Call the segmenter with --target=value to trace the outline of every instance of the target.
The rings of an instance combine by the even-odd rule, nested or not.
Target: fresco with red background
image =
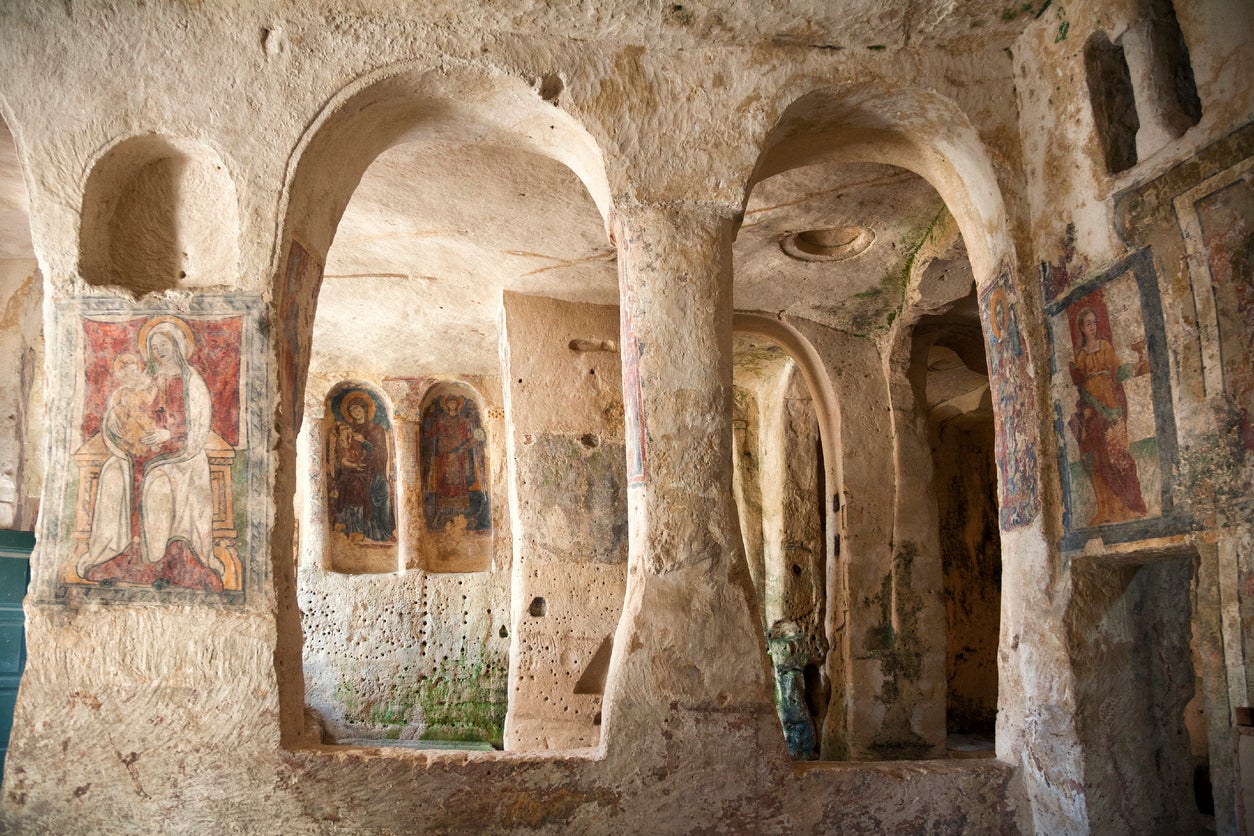
[[[239,446],[241,317],[231,317],[215,320],[185,319],[196,340],[188,361],[203,377],[212,399],[212,430],[233,447]],[[99,432],[110,395],[118,385],[113,374],[113,363],[118,354],[131,353],[143,356],[138,343],[139,331],[151,317],[140,317],[122,322],[106,322],[88,319],[83,321],[85,341],[85,375],[87,386],[82,423],[82,436],[87,439]]]

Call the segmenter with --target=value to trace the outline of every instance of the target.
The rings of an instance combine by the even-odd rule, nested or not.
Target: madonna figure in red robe
[[[105,585],[121,583],[221,591],[225,565],[213,550],[213,510],[208,459],[205,449],[210,433],[212,406],[209,391],[199,371],[188,362],[195,339],[187,323],[175,317],[156,317],[140,331],[141,346],[148,365],[147,376],[128,366],[128,356],[120,357],[119,386],[111,398],[101,432],[111,456],[102,467],[88,551],[79,559],[76,569],[83,579]]]

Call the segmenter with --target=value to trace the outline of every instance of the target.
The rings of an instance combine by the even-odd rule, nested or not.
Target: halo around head
[[[179,349],[184,360],[188,359],[195,344],[194,335],[189,325],[183,319],[172,316],[159,316],[149,319],[141,328],[138,336],[139,348],[146,362],[149,358],[149,340],[154,334],[163,333],[169,335]]]
[[[990,295],[988,303],[988,321],[994,337],[1000,340],[1005,336],[1005,330],[1010,315],[1008,298],[1005,289],[998,287]],[[1004,324],[998,319],[997,311],[999,304],[1008,320]]]
[[[375,418],[376,404],[373,398],[365,392],[358,390],[352,390],[344,395],[340,403],[340,413],[346,418],[350,418],[349,409],[356,404],[361,404],[365,412],[367,421],[371,421]]]

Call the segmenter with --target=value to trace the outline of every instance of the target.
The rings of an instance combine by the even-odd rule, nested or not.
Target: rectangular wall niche
[[[1098,559],[1076,561],[1073,568],[1074,586],[1070,634],[1075,642],[1076,712],[1081,739],[1085,740],[1086,790],[1090,825],[1093,833],[1199,833],[1192,784],[1189,737],[1185,723],[1185,709],[1194,693],[1195,677],[1191,647],[1193,561],[1190,556],[1136,565],[1106,563]]]

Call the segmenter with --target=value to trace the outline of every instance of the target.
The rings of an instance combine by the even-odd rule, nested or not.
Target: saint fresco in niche
[[[1052,351],[1052,389],[1064,500],[1065,548],[1079,547],[1095,534],[1108,543],[1157,536],[1177,529],[1183,523],[1171,505],[1170,477],[1175,468],[1174,429],[1160,309],[1152,256],[1143,249],[1098,275],[1085,280],[1046,307]]]
[[[423,510],[427,529],[436,533],[447,530],[488,531],[491,527],[484,448],[486,441],[478,406],[473,398],[449,390],[438,390],[423,408],[419,442],[422,466]]]
[[[80,488],[76,515],[74,560],[63,576],[64,583],[105,587],[181,588],[212,592],[241,589],[241,567],[235,550],[236,530],[232,505],[235,446],[240,441],[239,412],[241,317],[198,321],[169,315],[118,321],[84,320],[86,395],[83,419],[84,444],[75,452]]]
[[[386,409],[376,394],[360,387],[350,387],[339,392],[331,400],[331,420],[327,437],[327,495],[332,530],[341,533],[352,543],[395,543],[394,486],[391,471],[392,454],[389,422]]]
[[[1135,363],[1123,363],[1113,345],[1109,318],[1099,290],[1069,311],[1074,359],[1069,366],[1070,376],[1077,389],[1077,404],[1068,424],[1080,452],[1082,465],[1090,480],[1094,499],[1094,509],[1088,525],[1093,526],[1122,522],[1146,515],[1146,508],[1136,462],[1131,454],[1128,427],[1128,401],[1123,382],[1149,374],[1144,337],[1131,344],[1139,356]]]

